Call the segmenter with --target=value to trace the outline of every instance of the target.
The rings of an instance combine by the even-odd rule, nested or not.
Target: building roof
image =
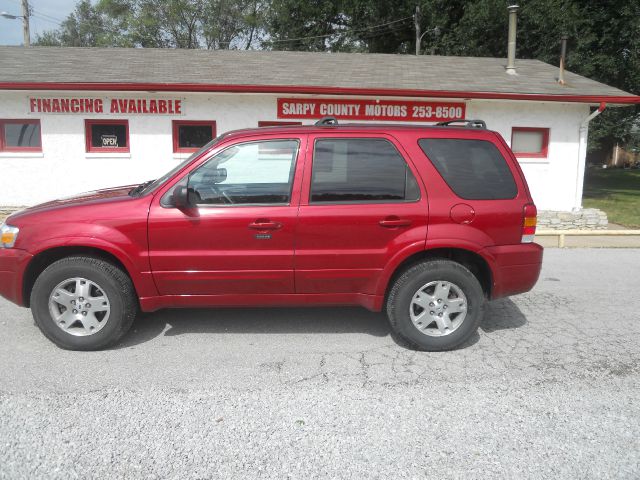
[[[558,68],[537,60],[516,59],[517,75],[508,75],[505,70],[506,58],[423,56],[391,54],[324,53],[271,51],[207,50],[119,48],[0,47],[0,89],[126,90],[185,91],[216,91],[409,96],[565,101],[589,103],[640,103],[640,97],[570,72],[566,73],[566,85],[557,84]]]

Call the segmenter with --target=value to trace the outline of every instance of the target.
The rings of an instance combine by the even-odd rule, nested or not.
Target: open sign
[[[118,139],[116,135],[101,135],[101,141],[102,147],[118,147]]]

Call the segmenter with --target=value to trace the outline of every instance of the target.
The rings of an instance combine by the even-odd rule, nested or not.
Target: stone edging
[[[574,212],[550,211],[542,210],[538,212],[537,229],[555,230],[605,230],[608,226],[608,221],[606,213],[598,209],[589,208]]]

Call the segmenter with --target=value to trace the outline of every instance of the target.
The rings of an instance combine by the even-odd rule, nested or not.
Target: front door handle
[[[266,219],[258,219],[248,225],[248,228],[258,230],[277,230],[282,228],[282,223],[276,222]]]
[[[394,228],[410,226],[412,222],[410,219],[405,219],[394,216],[391,216],[379,221],[379,225],[385,228]]]

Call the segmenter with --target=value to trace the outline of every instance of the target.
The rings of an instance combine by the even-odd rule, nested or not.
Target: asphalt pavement
[[[34,325],[29,311],[0,300],[0,479],[144,478],[319,478],[640,479],[640,249],[551,249],[546,251],[543,272],[533,292],[488,304],[480,331],[464,349],[442,353],[421,353],[405,349],[391,338],[385,316],[354,308],[173,310],[141,316],[121,345],[111,350],[87,353],[62,351],[47,341]]]

